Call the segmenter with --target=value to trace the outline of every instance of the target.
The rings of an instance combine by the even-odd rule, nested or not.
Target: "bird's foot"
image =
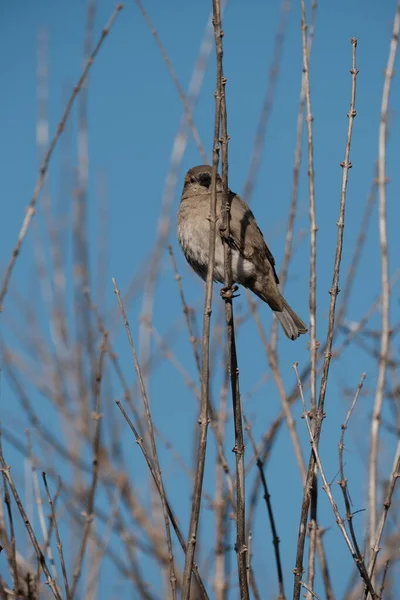
[[[221,297],[225,300],[230,300],[239,296],[239,294],[235,294],[238,290],[239,288],[237,284],[234,285],[230,287],[223,287],[220,291],[220,293]]]

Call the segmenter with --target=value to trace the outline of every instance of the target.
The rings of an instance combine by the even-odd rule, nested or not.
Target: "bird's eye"
[[[194,183],[196,181],[194,177],[192,175],[190,178],[190,183]]]

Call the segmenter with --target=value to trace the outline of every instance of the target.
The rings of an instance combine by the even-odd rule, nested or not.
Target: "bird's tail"
[[[308,330],[305,324],[289,305],[283,297],[283,309],[280,311],[274,311],[274,313],[277,317],[281,324],[284,331],[286,335],[289,339],[294,340],[298,338],[302,334],[306,333]]]

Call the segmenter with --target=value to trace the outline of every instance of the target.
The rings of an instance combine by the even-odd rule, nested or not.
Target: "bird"
[[[223,228],[222,204],[223,192],[222,180],[217,172],[216,189],[217,193],[216,214],[215,254],[213,280],[224,283],[224,242],[231,246],[232,274],[232,283],[242,285],[268,304],[278,319],[287,337],[293,341],[308,331],[306,325],[285,300],[279,289],[279,279],[276,271],[275,260],[265,241],[262,233],[250,208],[240,196],[230,190],[228,192],[231,202],[229,238]],[[185,176],[182,194],[177,216],[177,232],[179,244],[188,263],[203,280],[207,279],[209,252],[210,211],[212,167],[208,165],[200,165],[189,169]]]

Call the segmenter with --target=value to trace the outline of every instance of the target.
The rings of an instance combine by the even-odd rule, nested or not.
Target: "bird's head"
[[[185,176],[184,185],[184,191],[190,190],[191,193],[205,194],[209,194],[211,191],[212,171],[212,167],[208,165],[200,165],[190,169]],[[217,192],[222,191],[222,180],[217,172]]]

